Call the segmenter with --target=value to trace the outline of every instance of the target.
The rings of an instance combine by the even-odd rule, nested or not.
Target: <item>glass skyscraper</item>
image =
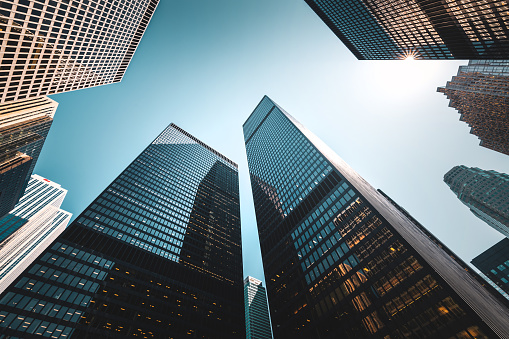
[[[506,23],[509,18],[509,6],[506,1],[488,0],[481,1],[467,0],[434,1],[430,0],[401,0],[387,1],[365,0],[342,1],[324,0],[304,0],[333,32],[359,60],[384,59],[400,59],[410,56],[419,59],[505,59],[509,54],[509,28]]]
[[[444,175],[444,181],[456,195],[461,202],[471,209],[472,213],[492,227],[504,235],[509,238],[509,175],[491,170],[483,170],[475,167],[469,168],[463,165],[454,167]]]
[[[0,60],[0,103],[113,83],[120,82],[154,12],[159,0],[88,0],[66,1],[44,0],[5,0],[0,3],[0,49],[2,53]]]
[[[509,238],[505,238],[500,241],[470,261],[477,268],[499,287],[501,289],[505,292],[505,296],[509,294]]]
[[[242,338],[245,334],[244,323],[238,173],[236,164],[172,123],[129,165],[23,273],[0,297],[0,334],[28,338],[42,335],[63,338],[71,337],[82,338],[102,337],[117,338],[135,337],[150,338]]]
[[[272,334],[268,309],[266,292],[261,281],[248,275],[244,281],[244,301],[246,321],[246,339],[272,339]]]
[[[12,210],[22,195],[33,171],[52,123],[58,103],[46,97],[37,97],[4,104],[0,104],[0,218]]]
[[[495,338],[499,336],[509,336],[508,309],[442,249],[314,135],[270,99],[265,96],[244,124],[244,134],[267,288],[274,338],[400,338],[404,337],[425,338]]]
[[[481,140],[480,145],[509,156],[509,60],[470,60],[468,65],[459,67],[458,74],[443,87],[439,87],[437,91],[445,94],[450,101],[449,106],[454,107],[461,114],[460,120],[466,122],[471,128],[471,133],[475,135]]]

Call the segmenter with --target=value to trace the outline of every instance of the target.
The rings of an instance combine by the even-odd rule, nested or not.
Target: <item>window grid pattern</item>
[[[259,109],[261,103],[253,113],[263,115],[263,119],[248,118],[261,123],[258,127],[250,125],[245,137],[255,207],[273,326],[274,336],[291,336],[295,338],[328,338],[338,336],[349,338],[436,337],[459,338],[487,338],[492,333],[469,307],[404,239],[394,228],[343,176],[337,168],[332,168],[318,184],[305,194],[299,204],[284,213],[288,199],[278,185],[288,185],[286,191],[301,192],[296,189],[304,183],[285,181],[288,176],[294,176],[303,181],[316,174],[310,161],[323,162],[325,170],[330,163],[322,153],[316,158],[307,158],[300,155],[310,149],[318,150],[306,136],[308,131],[277,106],[265,105],[265,112]],[[294,161],[280,172],[279,168],[285,163],[277,153],[286,151]],[[308,171],[297,175],[290,169],[307,165]],[[286,118],[288,123],[284,124],[273,116]]]
[[[470,208],[473,213],[492,227],[509,238],[509,175],[491,170],[487,171],[475,167],[471,168],[462,165],[454,167],[444,175],[444,181],[457,196],[463,204]]]
[[[305,0],[310,6],[355,55],[358,59],[400,59],[410,56],[420,59],[504,59],[508,54],[509,48],[505,42],[509,33],[509,7],[507,2],[491,0],[476,1],[472,0],[466,1],[449,0],[440,2],[428,0],[388,0],[384,1],[362,0],[346,3],[329,0]]]
[[[472,264],[487,276],[488,280],[494,283],[497,288],[505,297],[509,299],[509,239],[505,238],[500,241],[473,259]]]
[[[213,152],[199,141],[172,124],[127,167],[57,239],[53,245],[42,253],[0,296],[0,335],[29,338],[38,334],[59,338],[91,336],[165,338],[190,336],[232,339],[241,337],[245,330],[243,318],[242,270],[238,174],[235,163]]]
[[[444,93],[450,101],[449,105],[457,110],[461,115],[460,120],[466,122],[471,128],[470,133],[475,135],[481,140],[480,145],[498,152],[509,155],[509,140],[507,136],[509,132],[509,60],[471,60],[467,66],[460,66],[457,76],[455,76],[443,87],[438,88],[438,92]]]
[[[51,0],[8,0],[0,3],[0,35],[1,39],[0,52],[0,86],[3,90],[0,98],[0,102],[4,102],[107,84],[120,81],[154,11],[159,0],[57,1]]]

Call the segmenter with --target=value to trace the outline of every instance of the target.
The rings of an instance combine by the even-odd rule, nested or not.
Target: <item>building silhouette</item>
[[[411,56],[417,59],[505,59],[509,53],[509,28],[506,23],[509,16],[507,3],[494,0],[480,2],[472,0],[462,1],[440,1],[422,0],[412,1],[406,0],[390,1],[358,0],[346,2],[323,0],[307,0],[305,1],[333,32],[359,60],[386,59],[401,59]]]
[[[473,259],[471,260],[472,264],[484,274],[500,288],[506,295],[509,294],[509,238],[505,238],[500,241]]]
[[[244,281],[244,298],[246,322],[246,339],[272,339],[272,334],[268,310],[266,291],[261,281],[248,275]]]
[[[5,0],[0,7],[0,29],[2,36],[0,43],[0,49],[3,53],[0,59],[0,103],[119,82],[123,76],[157,5],[160,0],[90,1],[49,1]]]
[[[26,191],[20,201],[10,213],[0,220],[0,294],[7,287],[38,257],[65,228],[70,221],[72,214],[61,209],[60,207],[67,192],[60,185],[38,175],[32,175]]]
[[[12,210],[22,195],[30,178],[52,123],[58,104],[54,101],[46,97],[37,97],[4,104],[0,104],[0,218]]]
[[[437,91],[445,94],[450,101],[449,106],[453,107],[461,114],[460,120],[466,122],[471,128],[471,133],[475,135],[481,140],[480,145],[498,152],[509,155],[509,100],[509,60],[470,60],[468,66],[460,66],[457,75],[443,87],[439,87]]]
[[[30,338],[42,335],[80,338],[103,337],[114,338],[139,337],[243,338],[245,334],[243,307],[242,272],[238,174],[236,164],[172,123],[152,142],[0,296],[0,335]],[[220,266],[215,260],[224,260]]]
[[[509,201],[507,198],[509,195],[509,175],[491,170],[483,170],[475,167],[469,168],[463,165],[454,167],[444,175],[444,181],[456,195],[461,202],[471,209],[472,213],[505,236],[509,238]]]
[[[258,182],[252,181],[254,202],[259,233],[274,338],[361,338],[416,337],[425,338],[492,337],[509,335],[509,311],[502,301],[482,285],[432,239],[383,196],[372,187],[320,140],[270,99],[265,96],[244,124],[244,133],[250,176],[258,178],[276,195],[282,210],[281,218],[271,218],[274,208],[260,192]]]

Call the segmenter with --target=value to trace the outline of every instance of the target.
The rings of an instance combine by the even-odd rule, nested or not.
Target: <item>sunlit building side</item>
[[[266,292],[261,281],[248,275],[244,280],[244,300],[246,323],[246,339],[272,339],[272,334],[268,309]]]
[[[484,338],[509,335],[509,311],[500,300],[484,287],[432,239],[362,178],[313,134],[269,98],[265,96],[244,124],[244,134],[265,275],[274,338],[398,338],[402,337],[451,338]]]
[[[101,1],[5,0],[0,3],[0,89],[0,103],[58,93],[118,82],[120,82],[154,12],[159,0],[126,0],[122,1],[110,0]]]
[[[488,0],[480,2],[473,0],[461,1],[457,0],[445,1],[419,0],[415,1],[407,0],[385,1],[367,0],[341,1],[319,0],[304,0],[312,9],[359,60],[388,59],[404,59],[408,57],[419,59],[504,59],[509,55],[509,27],[507,23],[509,16],[509,6],[506,1]]]
[[[460,120],[466,122],[471,128],[470,133],[476,135],[480,140],[480,146],[508,155],[509,154],[509,60],[471,60],[468,65],[459,67],[458,74],[443,87],[439,87],[437,91],[445,94],[450,101],[449,105],[457,110],[460,114]]]

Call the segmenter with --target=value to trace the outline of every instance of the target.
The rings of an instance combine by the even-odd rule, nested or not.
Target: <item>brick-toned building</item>
[[[453,77],[444,87],[439,87],[437,91],[445,94],[450,101],[450,106],[458,110],[461,115],[460,120],[466,122],[471,128],[471,133],[477,136],[481,140],[480,145],[504,154],[509,155],[509,60],[487,60],[481,61],[471,60],[467,66],[460,66],[457,76]]]

